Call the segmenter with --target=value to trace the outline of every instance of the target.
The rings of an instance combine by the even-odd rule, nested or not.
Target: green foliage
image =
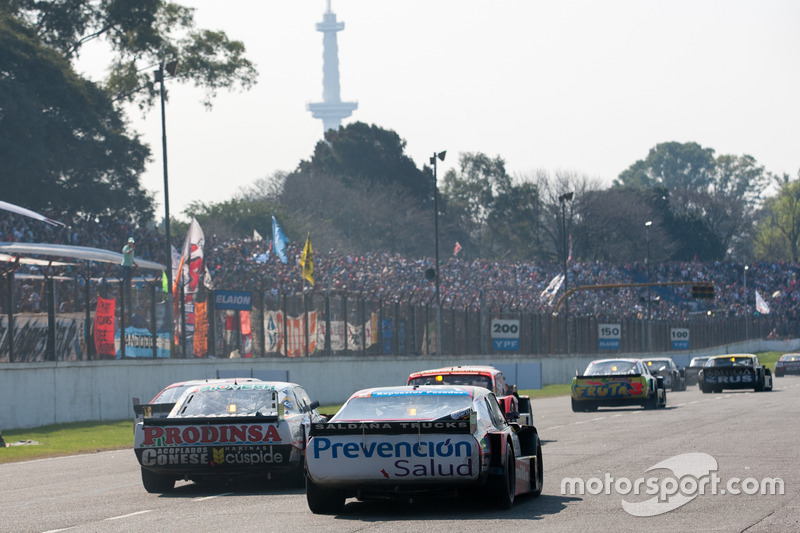
[[[33,31],[0,10],[0,64],[5,65],[0,72],[0,159],[4,162],[0,178],[5,200],[34,209],[52,209],[59,214],[82,214],[86,216],[110,216],[142,222],[153,218],[152,198],[140,187],[139,176],[150,153],[137,137],[127,132],[124,119],[101,88],[75,74],[68,62],[40,43]]]
[[[237,238],[252,238],[254,230],[269,240],[271,233],[271,217],[274,213],[279,216],[282,211],[278,206],[265,201],[254,201],[238,198],[216,203],[192,202],[182,213],[190,218],[195,217],[207,235],[215,235],[218,239]]]
[[[800,254],[800,181],[784,183],[776,197],[766,200],[764,208],[764,215],[758,226],[755,241],[756,255],[761,258],[786,259],[797,262]]]

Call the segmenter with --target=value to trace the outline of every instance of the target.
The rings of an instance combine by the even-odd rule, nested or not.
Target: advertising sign
[[[674,350],[688,350],[690,346],[690,330],[687,328],[671,328],[670,332],[672,348]]]
[[[491,333],[494,349],[498,351],[514,351],[519,350],[519,342],[520,320],[515,320],[493,319],[491,323]]]
[[[621,328],[621,324],[598,324],[598,348],[602,350],[620,350]]]

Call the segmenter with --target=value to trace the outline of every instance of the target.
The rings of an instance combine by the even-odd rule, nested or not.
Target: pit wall
[[[590,361],[607,357],[636,357],[642,354],[607,354],[583,355],[573,354],[537,358],[523,355],[456,357],[416,356],[400,357],[362,357],[358,356],[264,359],[140,360],[39,363],[9,363],[0,365],[0,430],[37,427],[50,424],[84,421],[103,421],[133,418],[132,399],[137,396],[145,404],[166,385],[178,381],[219,377],[250,376],[266,379],[284,379],[304,385],[311,398],[325,405],[342,403],[355,391],[366,387],[402,385],[411,372],[453,365],[487,364],[499,367],[510,383],[517,383],[520,389],[538,388],[543,385],[568,383],[577,371],[582,371]],[[694,356],[769,351],[795,351],[800,349],[800,338],[789,341],[753,341],[688,353],[649,354],[650,357],[671,356],[681,368]]]

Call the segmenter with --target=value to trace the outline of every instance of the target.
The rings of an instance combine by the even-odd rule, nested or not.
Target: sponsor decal
[[[197,447],[165,448],[148,448],[141,450],[141,466],[150,467],[160,466],[164,467],[175,466],[205,466],[218,467],[224,465],[230,466],[239,465],[265,465],[280,464],[288,462],[290,446],[277,446],[267,445],[269,446]]]
[[[585,398],[592,399],[606,399],[619,398],[638,397],[643,395],[645,384],[643,380],[627,380],[623,381],[609,380],[584,380],[576,383],[574,388],[576,398],[581,399]]]
[[[752,374],[730,375],[704,375],[704,381],[711,384],[731,384],[754,383],[756,377]]]
[[[142,426],[143,438],[141,447],[184,446],[198,444],[242,444],[266,442],[275,443],[281,443],[282,439],[277,427],[273,425],[250,424],[228,425],[221,424],[213,426],[164,426]]]

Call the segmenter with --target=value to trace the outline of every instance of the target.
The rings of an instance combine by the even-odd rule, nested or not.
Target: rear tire
[[[491,500],[496,508],[506,510],[512,507],[515,499],[516,475],[515,458],[513,448],[510,442],[506,445],[505,462],[502,474],[490,476],[487,484],[487,488]]]
[[[541,443],[540,439],[537,436],[536,443],[536,456],[534,460],[536,461],[536,474],[535,478],[532,478],[532,497],[537,497],[541,494],[543,486],[543,459]],[[536,488],[538,483],[538,489]]]
[[[307,503],[313,514],[335,514],[339,513],[343,510],[345,502],[345,495],[340,491],[332,489],[327,489],[320,487],[313,482],[310,477],[306,473],[306,489]]]
[[[173,478],[157,474],[142,467],[141,472],[142,482],[145,489],[148,493],[164,493],[171,492],[174,488],[175,479]]]

